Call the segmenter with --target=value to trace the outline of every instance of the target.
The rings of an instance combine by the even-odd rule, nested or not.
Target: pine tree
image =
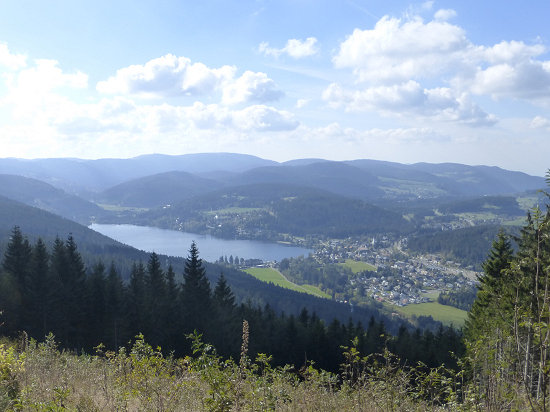
[[[146,307],[146,295],[145,272],[145,268],[142,262],[137,263],[139,264],[133,263],[125,300],[125,323],[128,327],[128,338],[132,338],[139,333],[144,333],[145,322],[144,319]]]
[[[144,333],[147,338],[155,347],[163,344],[164,335],[166,324],[166,318],[164,317],[165,297],[165,276],[158,256],[154,251],[150,256],[147,266],[147,270],[145,279],[146,283],[146,307],[145,311],[146,321],[146,325]]]
[[[53,292],[51,279],[49,277],[49,261],[50,257],[45,244],[39,237],[32,250],[32,257],[26,291],[27,299],[27,305],[23,315],[24,323],[28,328],[28,334],[32,337],[39,339],[45,337],[49,330],[50,313],[51,309]]]
[[[105,267],[103,263],[99,262],[94,266],[90,275],[87,279],[86,287],[88,306],[87,334],[87,342],[92,342],[94,345],[105,341],[105,336],[107,312],[107,304]]]
[[[507,282],[507,271],[510,267],[514,253],[508,236],[501,230],[498,234],[487,259],[482,265],[483,273],[478,279],[479,283],[477,296],[468,315],[465,327],[465,333],[470,339],[474,339],[487,333],[488,329],[492,329],[492,325],[496,317],[500,317],[504,314],[510,314],[511,302],[513,291],[510,287],[510,282]],[[507,306],[507,310],[504,310],[504,306]]]
[[[120,339],[122,335],[122,315],[123,309],[124,287],[121,277],[114,264],[112,261],[108,274],[106,284],[106,306],[107,310],[106,317],[106,330],[105,334],[106,338],[106,344],[116,350],[119,346],[121,342]]]
[[[239,351],[240,337],[238,333],[241,320],[237,315],[235,304],[235,297],[229,286],[223,274],[221,274],[216,284],[212,297],[213,309],[211,338],[214,344],[220,353],[225,356],[237,356]]]
[[[21,291],[25,290],[25,285],[28,275],[31,256],[31,247],[26,237],[24,237],[19,227],[15,226],[12,231],[11,237],[7,247],[2,265],[4,270],[14,276]]]
[[[210,285],[204,268],[202,264],[196,244],[192,242],[185,264],[181,297],[185,332],[189,333],[196,330],[205,332],[208,328],[208,324],[211,318],[212,307],[211,302],[211,294]]]
[[[176,276],[174,271],[172,265],[169,265],[166,274],[166,290],[163,308],[163,316],[165,320],[165,346],[171,348],[175,348],[179,346],[180,337],[183,338],[183,334],[181,332],[181,320],[179,316],[178,305],[180,292],[180,288],[176,280]]]

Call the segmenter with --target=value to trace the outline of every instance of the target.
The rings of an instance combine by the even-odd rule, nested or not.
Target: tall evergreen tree
[[[213,308],[212,321],[212,330],[211,337],[214,344],[222,355],[227,356],[237,356],[240,343],[240,338],[238,334],[239,327],[242,322],[236,312],[235,297],[229,286],[223,274],[221,274],[214,289],[212,297]]]
[[[122,342],[121,341],[123,326],[122,318],[123,314],[124,292],[124,286],[120,275],[115,266],[114,262],[111,262],[106,283],[106,315],[105,328],[106,344],[116,350]]]
[[[147,266],[146,279],[146,306],[144,314],[146,318],[146,325],[144,333],[147,338],[155,347],[163,344],[164,335],[166,326],[166,319],[164,316],[166,286],[165,281],[165,276],[158,256],[154,251],[150,256]]]
[[[25,284],[28,276],[31,257],[31,247],[26,237],[24,237],[19,227],[15,226],[12,231],[9,243],[8,243],[4,258],[2,265],[4,270],[14,276],[21,291],[25,290]]]
[[[21,311],[26,307],[27,301],[25,293],[27,279],[29,275],[31,256],[31,247],[26,237],[24,237],[19,227],[15,226],[12,231],[10,239],[5,252],[2,264],[4,271],[2,282],[6,287],[10,289],[10,296],[6,296],[5,301],[5,315],[9,320],[5,327],[9,328],[21,328],[23,321]]]
[[[86,341],[95,344],[105,341],[105,337],[107,310],[106,283],[105,268],[104,263],[100,262],[95,264],[90,275],[88,276],[86,284],[87,300],[87,320]]]
[[[181,297],[182,314],[184,322],[183,326],[186,333],[190,333],[194,330],[202,331],[206,333],[211,319],[212,308],[211,301],[211,291],[209,282],[206,276],[206,273],[199,255],[198,249],[195,242],[192,242],[185,264]]]
[[[500,317],[504,314],[510,315],[510,311],[512,302],[510,300],[513,293],[511,289],[512,285],[506,279],[514,253],[508,236],[501,230],[493,244],[487,259],[482,265],[483,273],[478,279],[479,283],[477,296],[468,315],[465,327],[465,333],[469,338],[474,339],[487,333],[492,327],[495,317]],[[508,305],[508,310],[504,310],[504,305]]]
[[[165,345],[170,348],[176,348],[178,345],[181,332],[181,320],[179,315],[178,306],[180,291],[180,287],[176,280],[176,276],[172,266],[173,265],[169,265],[166,274],[166,289],[163,310],[163,316],[165,320]]]
[[[134,263],[132,267],[129,284],[128,284],[125,302],[125,322],[128,328],[128,339],[144,331],[145,323],[144,319],[146,307],[145,305],[146,301],[145,267],[141,261],[138,264]]]
[[[29,335],[38,339],[44,338],[49,331],[50,323],[50,315],[53,293],[51,280],[49,276],[49,254],[45,244],[40,237],[32,248],[32,257],[26,291],[27,301],[27,305],[23,313],[24,323],[27,326]]]

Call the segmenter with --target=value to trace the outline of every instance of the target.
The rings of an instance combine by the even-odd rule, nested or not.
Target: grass
[[[96,204],[103,209],[108,211],[119,212],[125,211],[138,212],[142,212],[150,210],[148,208],[130,207],[126,207],[117,205],[103,204]]]
[[[383,361],[368,368],[366,362],[349,358],[344,363],[349,370],[356,368],[362,375],[356,377],[350,373],[334,374],[317,369],[311,364],[304,373],[299,375],[290,367],[279,368],[271,365],[271,356],[259,355],[255,361],[247,358],[247,350],[243,349],[241,361],[223,360],[210,345],[204,344],[197,336],[193,343],[194,356],[181,359],[163,356],[159,349],[154,349],[140,336],[131,347],[114,352],[98,352],[97,356],[84,355],[77,356],[68,351],[59,351],[51,338],[44,343],[31,342],[20,352],[0,347],[0,410],[33,411],[81,411],[86,412],[109,411],[255,411],[261,410],[314,412],[323,411],[378,412],[392,410],[421,411],[449,411],[449,406],[435,406],[440,394],[439,386],[432,391],[434,397],[423,399],[417,395],[422,388],[413,385],[409,373],[388,355]],[[247,341],[243,334],[243,348]]]
[[[228,208],[210,211],[206,212],[206,214],[211,215],[220,215],[241,214],[248,213],[258,211],[265,210],[261,208],[250,208],[234,207],[230,207]]]
[[[391,306],[392,310],[401,313],[409,318],[413,315],[420,316],[430,316],[446,325],[452,325],[455,327],[461,327],[464,323],[467,317],[467,312],[463,310],[449,306],[440,304],[436,302],[428,302],[430,303],[413,304],[402,307],[397,307]]]
[[[311,285],[297,285],[289,281],[278,271],[272,268],[249,268],[244,271],[260,280],[268,283],[272,283],[278,286],[299,292],[306,293],[319,297],[326,298],[330,298],[330,296],[316,287]]]
[[[352,259],[348,259],[344,262],[346,263],[340,264],[345,267],[349,267],[354,274],[356,274],[363,271],[376,271],[376,267],[372,265],[365,262],[350,260]]]

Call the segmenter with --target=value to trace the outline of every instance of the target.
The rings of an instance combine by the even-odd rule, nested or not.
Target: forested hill
[[[472,265],[475,270],[481,270],[481,264],[486,259],[492,243],[501,228],[497,225],[482,225],[480,226],[470,227],[454,230],[424,234],[413,237],[408,240],[408,248],[413,252],[424,254],[427,253],[439,254],[446,258],[460,263],[466,266]]]
[[[122,183],[112,187],[94,196],[96,202],[122,206],[151,208],[179,203],[184,200],[222,188],[223,184],[215,180],[200,177],[187,172],[177,171],[172,171],[144,177]]]
[[[91,217],[99,217],[106,213],[104,210],[95,204],[77,196],[73,195],[40,180],[14,175],[0,174],[0,195],[23,203],[32,206],[37,207],[75,221],[85,224],[89,222]]]
[[[151,224],[168,228],[177,228],[192,232],[203,232],[210,226],[213,235],[224,237],[235,237],[239,231],[247,233],[249,237],[260,236],[267,239],[279,233],[289,233],[300,236],[309,235],[321,235],[337,237],[344,237],[357,234],[390,232],[405,233],[413,229],[412,225],[399,214],[356,199],[351,199],[318,189],[287,184],[253,184],[223,189],[201,196],[197,196],[166,208],[161,208],[144,213],[129,221],[144,224]]]

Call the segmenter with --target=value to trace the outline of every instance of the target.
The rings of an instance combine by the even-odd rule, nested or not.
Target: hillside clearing
[[[278,271],[272,268],[249,268],[245,270],[245,272],[264,282],[272,283],[278,286],[299,292],[306,293],[319,297],[326,298],[330,298],[330,296],[314,286],[310,285],[298,285],[289,281]]]

